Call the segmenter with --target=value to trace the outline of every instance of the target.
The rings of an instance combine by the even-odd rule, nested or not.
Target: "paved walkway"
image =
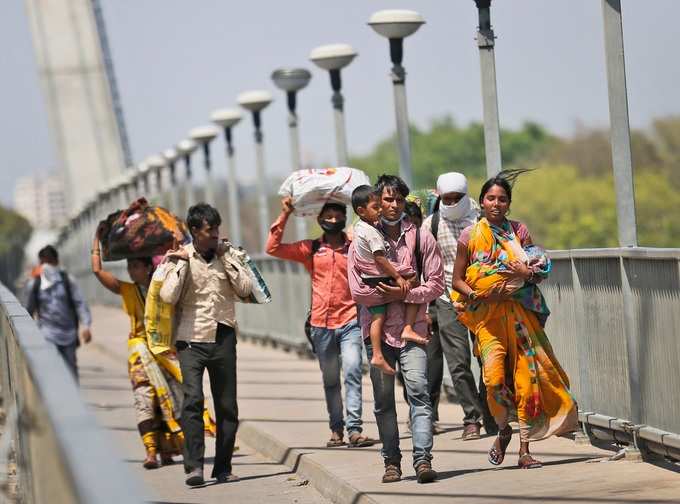
[[[611,453],[589,446],[579,446],[567,439],[551,439],[534,445],[534,455],[547,463],[541,470],[515,470],[518,442],[513,440],[504,464],[499,469],[489,465],[485,457],[492,438],[464,442],[460,440],[462,411],[454,404],[441,404],[440,415],[448,432],[435,438],[433,463],[440,475],[440,481],[427,486],[415,483],[410,457],[410,438],[404,428],[402,438],[404,481],[388,485],[381,484],[382,465],[378,446],[364,449],[324,448],[329,433],[318,364],[314,361],[302,360],[293,355],[241,341],[239,345],[239,405],[242,424],[239,431],[240,450],[235,461],[235,471],[244,479],[237,484],[214,485],[192,490],[184,488],[180,465],[143,472],[144,479],[161,502],[216,502],[227,498],[232,502],[318,502],[407,504],[449,502],[472,503],[545,502],[588,503],[633,503],[680,502],[680,466],[656,465],[624,461],[604,462]],[[125,371],[125,347],[126,321],[120,310],[95,307],[93,334],[97,344],[81,349],[82,384],[87,401],[94,407],[102,424],[110,429],[126,455],[125,460],[141,471],[143,450],[135,428],[131,394]],[[366,378],[364,392],[364,419],[367,434],[377,438],[370,385]],[[405,421],[407,410],[405,403],[398,401],[399,420]]]

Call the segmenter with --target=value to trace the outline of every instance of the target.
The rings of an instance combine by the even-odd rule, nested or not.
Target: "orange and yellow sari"
[[[459,314],[459,320],[475,334],[478,348],[483,362],[483,377],[487,390],[488,405],[500,428],[504,428],[511,421],[519,421],[521,441],[535,441],[576,430],[578,425],[576,404],[569,391],[569,379],[556,358],[543,328],[548,311],[538,286],[508,279],[506,264],[513,259],[527,260],[526,254],[508,220],[500,227],[492,225],[486,219],[482,219],[472,228],[468,245],[469,264],[466,271],[466,283],[483,297],[483,293],[501,283],[516,290],[510,299],[498,302],[477,302],[466,305],[465,310]],[[454,301],[461,302],[460,296],[453,295]]]

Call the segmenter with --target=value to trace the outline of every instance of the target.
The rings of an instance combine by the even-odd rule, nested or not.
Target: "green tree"
[[[23,260],[23,250],[32,233],[32,229],[27,220],[15,212],[0,206],[0,282],[12,290],[16,279],[20,276]]]
[[[447,116],[433,121],[428,130],[422,131],[412,125],[411,131],[414,183],[415,187],[429,187],[433,186],[439,174],[449,171],[459,171],[471,177],[482,176],[486,173],[485,162],[483,126],[479,123],[471,123],[465,127],[459,127],[451,117]],[[538,124],[527,122],[518,130],[503,129],[501,138],[504,164],[511,165],[536,159],[554,140],[543,127]],[[373,179],[383,173],[397,174],[399,163],[395,136],[380,142],[368,156],[351,158],[350,164],[365,171]]]
[[[514,187],[510,218],[519,220],[527,224],[536,243],[551,249],[618,247],[616,201],[612,175],[584,177],[575,166],[563,165],[555,166],[544,164],[537,166],[535,170],[520,176]],[[680,208],[680,194],[663,173],[646,171],[635,177],[636,207],[639,246],[655,247],[680,247],[680,223],[675,212],[668,209]],[[484,179],[472,179],[470,183],[471,195],[477,196]]]

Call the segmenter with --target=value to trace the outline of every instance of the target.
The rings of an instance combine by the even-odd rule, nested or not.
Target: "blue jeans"
[[[336,329],[331,329],[320,327],[312,327],[311,331],[322,375],[330,429],[335,432],[342,432],[345,426],[348,434],[362,432],[362,342],[361,331],[357,321],[353,321],[344,326]],[[346,401],[346,422],[343,421],[343,405],[341,392],[340,373],[341,366],[344,377]]]
[[[399,362],[410,404],[410,414],[413,449],[413,466],[417,467],[420,462],[432,460],[431,450],[433,445],[432,424],[432,409],[428,387],[427,362],[427,352],[425,347],[410,342],[403,348],[394,348],[383,343],[382,348],[384,357],[388,364],[393,367]],[[386,464],[400,465],[401,457],[394,391],[395,376],[386,374],[371,366],[370,372],[375,402],[375,415],[382,446],[381,453]],[[365,340],[369,361],[372,356],[372,348],[369,340]]]

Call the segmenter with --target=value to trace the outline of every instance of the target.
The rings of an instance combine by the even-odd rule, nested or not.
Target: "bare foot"
[[[375,367],[379,369],[383,372],[390,375],[395,375],[395,371],[386,361],[382,355],[373,355],[370,362],[371,366]]]
[[[410,341],[422,345],[427,345],[429,341],[428,339],[422,336],[415,332],[411,326],[405,326],[402,332],[401,337],[402,340],[408,342]]]

